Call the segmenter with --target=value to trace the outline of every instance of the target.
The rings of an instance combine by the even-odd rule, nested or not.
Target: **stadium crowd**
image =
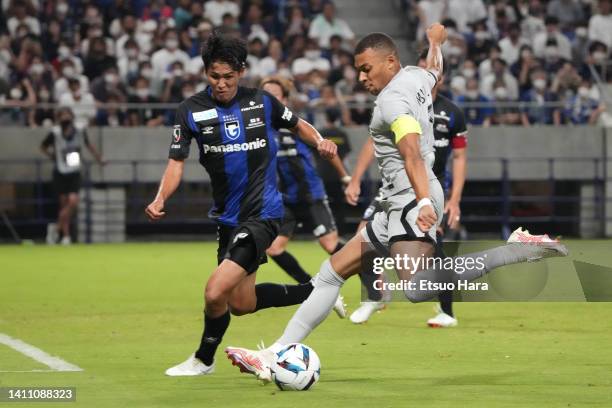
[[[343,126],[369,124],[371,96],[358,84],[351,53],[356,38],[348,23],[338,16],[333,2],[322,0],[175,0],[144,1],[3,0],[0,15],[0,124],[17,124],[35,127],[53,124],[55,104],[73,108],[78,126],[160,126],[173,124],[174,105],[205,87],[200,49],[202,42],[215,30],[246,39],[249,51],[246,83],[256,86],[262,78],[277,73],[292,78],[296,89],[293,99],[295,110],[309,109],[306,117],[317,126],[324,125],[326,114],[334,113]],[[612,70],[607,65],[612,45],[612,0],[495,0],[405,0],[405,8],[418,22],[417,35],[422,38],[423,28],[435,21],[443,21],[451,33],[444,50],[449,65],[444,92],[463,106],[469,123],[480,125],[579,124],[594,123],[605,109],[593,72],[604,81],[612,81]],[[132,104],[126,109],[112,105],[118,103]]]

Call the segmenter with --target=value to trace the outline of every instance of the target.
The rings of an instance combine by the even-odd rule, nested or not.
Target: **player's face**
[[[266,83],[263,87],[263,89],[271,94],[276,98],[282,103],[286,105],[287,104],[287,100],[284,96],[282,88],[278,84],[274,83]]]
[[[228,64],[221,62],[214,62],[206,71],[208,82],[212,89],[214,99],[223,103],[227,103],[233,99],[237,92],[239,81],[245,70],[236,71]]]
[[[371,94],[376,95],[385,87],[397,72],[400,67],[396,57],[388,51],[383,49],[377,50],[368,47],[365,51],[355,56],[355,66],[358,72],[358,80]]]

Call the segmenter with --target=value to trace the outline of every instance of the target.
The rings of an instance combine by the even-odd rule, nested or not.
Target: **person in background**
[[[558,101],[558,96],[549,90],[546,72],[540,69],[533,72],[531,76],[531,81],[533,88],[525,92],[521,97],[520,101],[526,104],[521,113],[521,121],[524,127],[532,124],[547,125],[553,124],[557,126],[561,124],[561,113],[558,107],[550,106]]]
[[[457,102],[463,109],[466,123],[472,125],[479,125],[485,127],[490,126],[492,117],[494,113],[494,109],[486,105],[491,104],[491,100],[480,94],[479,90],[478,79],[472,78],[467,81],[465,95],[458,96]],[[465,106],[466,103],[472,104],[477,103],[483,105],[475,106]]]
[[[584,79],[573,96],[568,98],[564,114],[570,123],[575,124],[596,124],[599,117],[605,110],[605,105],[598,100],[595,96],[596,90],[592,86],[590,80]]]
[[[85,130],[78,128],[75,124],[75,117],[71,109],[67,107],[62,107],[56,112],[57,125],[53,127],[41,144],[41,151],[54,162],[53,183],[59,198],[59,209],[57,223],[57,227],[62,236],[61,245],[70,245],[73,241],[71,235],[71,220],[78,206],[81,181],[82,157],[81,151],[84,144],[100,166],[104,164],[102,157],[96,148],[90,143]],[[50,228],[48,242],[52,244],[57,243],[58,237],[57,232]]]

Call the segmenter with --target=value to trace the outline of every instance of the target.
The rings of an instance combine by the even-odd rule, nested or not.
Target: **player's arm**
[[[360,187],[361,179],[372,161],[374,157],[374,145],[371,137],[368,137],[361,150],[358,157],[357,162],[352,174],[351,179],[345,190],[345,197],[347,202],[351,205],[356,205],[360,194]]]
[[[426,60],[426,69],[433,74],[434,74],[437,80],[443,72],[443,58],[441,48],[442,44],[446,41],[447,33],[444,26],[438,23],[434,23],[426,31],[429,44],[429,49]]]
[[[165,201],[175,192],[179,185],[182,177],[184,166],[184,161],[170,158],[164,171],[156,197],[147,207],[145,212],[151,221],[159,220],[165,215],[164,208]]]
[[[465,182],[467,165],[467,151],[466,147],[453,149],[452,164],[452,186],[450,196],[445,206],[444,212],[448,214],[448,224],[451,229],[457,228],[460,218],[461,213],[460,208],[460,203]]]
[[[99,165],[103,165],[105,164],[101,154],[100,153],[95,146],[91,143],[89,139],[86,131],[84,131],[84,141],[87,148],[94,158]]]
[[[426,165],[421,155],[419,139],[422,132],[420,125],[411,115],[400,115],[391,125],[397,147],[404,160],[404,166],[410,182],[415,192],[419,214],[417,220],[417,225],[422,232],[427,232],[436,224],[437,217],[430,199],[429,188],[429,182],[427,174]]]
[[[52,133],[49,133],[46,137],[41,143],[40,148],[41,152],[46,156],[51,159],[54,159],[53,135]]]
[[[316,147],[319,154],[323,157],[333,162],[334,157],[340,161],[337,155],[337,145],[330,140],[324,139],[316,129],[308,122],[300,118],[299,117],[296,126],[289,129],[306,143],[313,147]],[[347,175],[341,162],[340,165],[344,171],[344,175]]]

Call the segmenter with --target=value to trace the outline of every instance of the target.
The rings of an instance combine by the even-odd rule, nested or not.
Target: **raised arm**
[[[447,36],[447,33],[443,25],[434,22],[426,31],[429,44],[429,49],[426,61],[427,70],[432,72],[438,80],[443,72],[443,60],[441,46],[446,40]]]

